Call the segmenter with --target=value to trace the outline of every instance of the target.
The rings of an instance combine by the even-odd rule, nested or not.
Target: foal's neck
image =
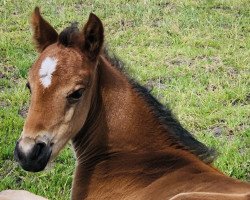
[[[107,127],[106,131],[108,142],[109,152],[113,153],[122,152],[141,152],[159,150],[166,148],[168,142],[165,134],[163,134],[164,130],[160,125],[158,120],[140,95],[135,91],[125,75],[116,68],[112,66],[103,56],[100,63],[101,78],[100,76],[100,90],[102,98],[105,117]]]
[[[76,149],[77,157],[81,160],[87,161],[90,156],[98,155],[98,158],[104,158],[104,154],[136,152],[149,152],[162,151],[172,149],[176,149],[189,150],[197,155],[206,157],[209,152],[207,147],[193,138],[193,136],[182,127],[172,116],[171,112],[167,110],[154,99],[149,93],[140,93],[133,83],[119,70],[111,64],[104,56],[100,56],[95,83],[93,87],[93,95],[91,108],[86,123],[80,132],[74,140],[74,145]],[[154,101],[153,106],[147,101]],[[147,94],[148,98],[145,98],[145,94]],[[159,118],[159,113],[162,115]]]
[[[99,153],[103,154],[144,151],[160,150],[167,147],[167,138],[160,134],[163,130],[159,123],[145,103],[141,97],[135,92],[125,76],[118,70],[112,66],[110,64],[104,57],[101,57],[98,68],[98,75],[96,79],[97,84],[93,88],[93,95],[91,109],[85,125],[74,140],[77,156],[82,163],[83,160],[87,161],[91,157]]]
[[[137,92],[124,74],[110,64],[105,57],[101,56],[97,70],[96,83],[93,88],[93,95],[91,109],[86,122],[83,128],[73,140],[73,144],[75,148],[78,161],[78,165],[75,174],[72,199],[79,199],[85,197],[90,189],[89,182],[94,180],[93,176],[105,176],[103,170],[110,169],[125,160],[127,160],[126,165],[118,165],[126,170],[132,166],[135,166],[135,162],[138,162],[138,167],[149,162],[153,163],[163,159],[163,165],[170,165],[173,157],[175,161],[176,155],[182,154],[173,154],[172,150],[179,146],[172,137],[169,137],[168,130],[166,129],[142,96]],[[182,162],[177,162],[181,165],[187,162],[185,160]]]

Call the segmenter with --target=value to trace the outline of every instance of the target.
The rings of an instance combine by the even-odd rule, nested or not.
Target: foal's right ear
[[[56,42],[57,42],[58,36],[58,34],[52,26],[45,20],[43,18],[40,13],[40,11],[38,7],[36,7],[32,15],[31,23],[33,30],[33,38],[35,42],[38,52],[42,52],[46,47]]]

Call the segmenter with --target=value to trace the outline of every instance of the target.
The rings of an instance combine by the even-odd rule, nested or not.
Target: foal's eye
[[[78,101],[81,97],[83,95],[84,89],[82,88],[80,89],[79,89],[73,92],[67,96],[67,98],[70,103],[74,103]]]
[[[27,82],[26,85],[26,86],[29,90],[31,94],[31,88],[29,82]]]

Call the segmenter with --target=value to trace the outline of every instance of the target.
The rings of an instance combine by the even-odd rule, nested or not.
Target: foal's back
[[[98,164],[95,168],[94,172],[91,176],[92,181],[90,182],[85,179],[85,181],[89,183],[87,199],[109,199],[113,200],[118,199],[129,200],[133,199],[138,200],[189,199],[203,199],[207,200],[212,199],[223,199],[227,200],[234,199],[244,200],[249,198],[250,187],[248,183],[241,182],[226,176],[209,165],[202,162],[194,156],[178,150],[170,150],[165,152],[143,153],[133,153],[120,155]],[[78,191],[83,188],[78,187]]]

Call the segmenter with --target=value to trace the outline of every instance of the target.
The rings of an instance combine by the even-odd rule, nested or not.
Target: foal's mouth
[[[44,169],[49,161],[52,153],[52,145],[48,144],[46,144],[43,142],[38,142],[33,145],[28,152],[25,152],[21,146],[19,144],[19,140],[16,144],[16,146],[14,152],[14,156],[15,160],[19,163],[24,170],[32,172],[38,172],[44,170]]]

